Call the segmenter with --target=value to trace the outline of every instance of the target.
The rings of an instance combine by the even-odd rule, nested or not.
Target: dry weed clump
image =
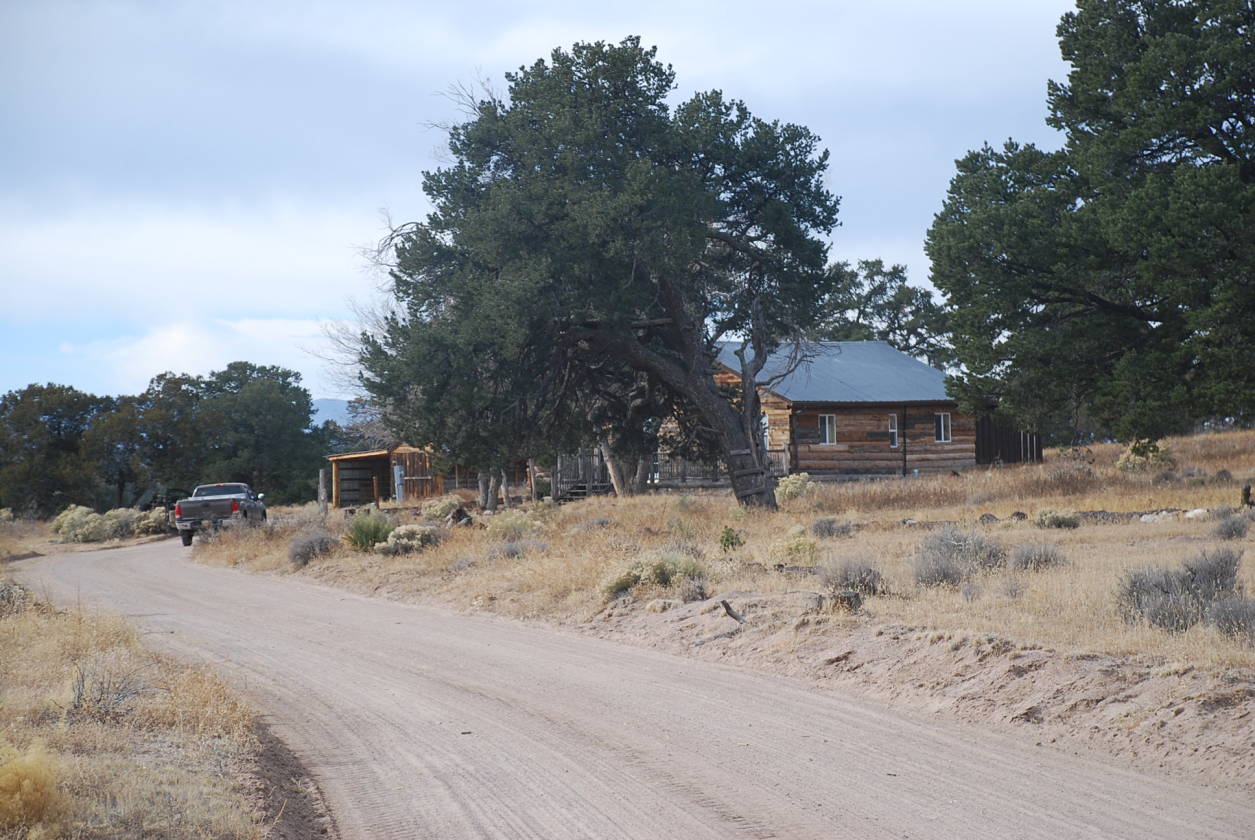
[[[818,483],[811,480],[808,473],[802,472],[783,477],[777,482],[776,493],[777,500],[781,503],[786,503],[813,494],[819,487]]]
[[[1228,540],[1244,538],[1247,534],[1250,522],[1244,517],[1229,515],[1221,517],[1213,528],[1212,535],[1217,538]]]
[[[1046,542],[1037,542],[1017,546],[1012,553],[1010,564],[1011,568],[1019,570],[1034,571],[1066,565],[1068,561],[1064,553],[1056,543]]]
[[[384,555],[393,556],[415,553],[437,545],[444,539],[445,533],[439,528],[434,526],[418,525],[411,524],[398,526],[391,531],[385,541],[374,546],[375,551]]]
[[[1178,462],[1167,447],[1161,447],[1157,441],[1146,439],[1137,439],[1132,441],[1116,462],[1116,468],[1123,472],[1144,473],[1175,469]]]
[[[395,526],[391,519],[382,514],[368,511],[357,515],[350,521],[345,538],[350,545],[359,551],[370,551],[378,544],[385,542]]]
[[[810,527],[810,532],[815,536],[821,538],[838,538],[850,536],[854,530],[853,524],[849,522],[830,517],[822,517],[813,521]]]
[[[1080,517],[1076,512],[1051,509],[1047,508],[1039,511],[1035,519],[1036,526],[1043,529],[1049,528],[1074,529],[1080,527]]]
[[[0,719],[4,724],[0,745],[0,838],[210,837],[255,840],[263,834],[262,821],[247,790],[238,781],[256,748],[251,711],[211,672],[178,665],[141,648],[134,629],[120,619],[52,609],[27,596],[8,600],[24,606],[0,613]]]
[[[57,783],[57,770],[54,762],[41,742],[35,742],[21,752],[0,738],[0,829],[34,828],[56,816],[60,799]]]
[[[529,537],[537,536],[543,533],[545,529],[543,523],[530,516],[524,510],[514,509],[499,513],[493,516],[487,527],[487,534],[490,539],[500,541],[516,541]]]
[[[288,554],[289,561],[294,569],[304,568],[314,559],[327,555],[334,551],[339,541],[325,531],[317,530],[312,532],[299,534],[291,538],[289,543]]]
[[[1255,645],[1255,600],[1240,596],[1232,596],[1219,599],[1208,605],[1203,617],[1204,623],[1226,636],[1245,641],[1251,645]]]

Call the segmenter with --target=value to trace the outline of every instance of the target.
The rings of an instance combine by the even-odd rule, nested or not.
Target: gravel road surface
[[[157,648],[209,661],[243,688],[317,779],[343,838],[535,838],[542,840],[573,838],[720,838],[1128,838],[1255,838],[1255,805],[1237,794],[1154,777],[963,725],[942,723],[782,679],[522,623],[377,600],[307,583],[193,564],[177,541],[50,557],[15,564],[18,580],[64,604],[98,605],[131,616]]]

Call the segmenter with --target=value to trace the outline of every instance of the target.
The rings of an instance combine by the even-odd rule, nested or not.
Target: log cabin
[[[977,464],[977,418],[959,411],[957,403],[946,391],[944,373],[880,341],[809,342],[795,368],[788,352],[773,353],[757,379],[771,384],[760,388],[763,417],[763,441],[774,471],[779,474],[805,472],[817,477],[872,475],[910,475],[963,470]],[[722,342],[718,349],[716,379],[722,384],[740,384],[740,361],[734,354],[740,342]]]

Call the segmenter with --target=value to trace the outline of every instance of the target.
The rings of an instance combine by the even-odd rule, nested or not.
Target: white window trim
[[[935,412],[935,418],[941,418],[941,436],[935,436],[937,442],[947,443],[952,441],[952,435],[951,414],[948,412]]]
[[[900,442],[898,428],[898,417],[896,413],[890,413],[888,416],[888,428],[890,444],[890,448],[895,449],[899,448]]]
[[[818,421],[820,436],[820,445],[835,445],[837,441],[836,414],[819,414]],[[826,417],[830,422],[827,426],[831,431],[830,439],[823,440],[826,424],[824,423]]]

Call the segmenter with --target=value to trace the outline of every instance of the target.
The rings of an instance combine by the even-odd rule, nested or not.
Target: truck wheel
[[[193,539],[193,532],[190,530],[181,530],[180,534],[183,546],[191,546]]]

